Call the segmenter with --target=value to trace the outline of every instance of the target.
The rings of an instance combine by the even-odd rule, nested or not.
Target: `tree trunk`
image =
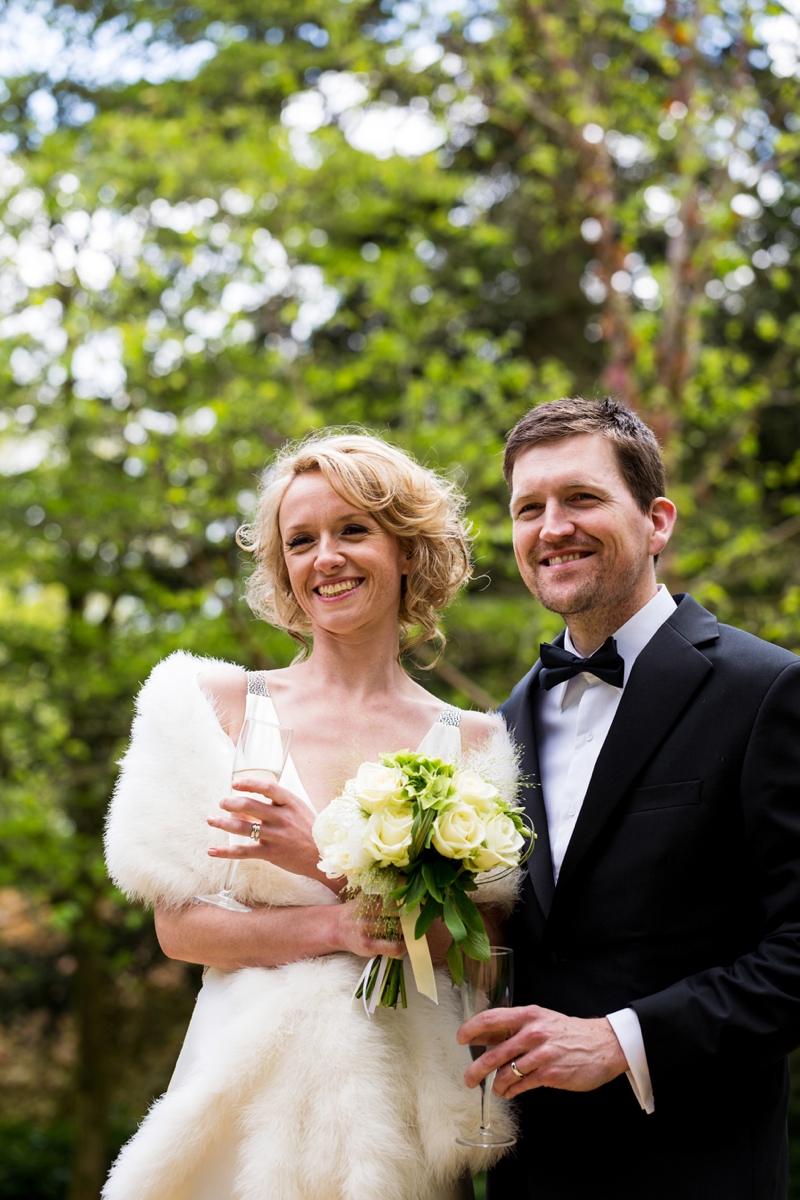
[[[76,1071],[76,1138],[68,1200],[98,1200],[108,1169],[107,1111],[108,1107],[108,1067],[107,1056],[110,1050],[107,1007],[104,1001],[107,984],[104,974],[100,946],[102,931],[94,914],[90,909],[78,930],[74,949],[77,961],[75,977],[75,1014],[78,1044],[78,1057]]]

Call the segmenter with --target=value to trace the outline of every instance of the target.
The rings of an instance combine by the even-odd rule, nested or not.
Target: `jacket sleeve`
[[[800,1044],[800,662],[786,666],[770,687],[760,707],[744,757],[741,781],[741,803],[757,908],[758,941],[753,950],[730,964],[705,970],[630,1005],[639,1017],[656,1098],[692,1073],[695,1078],[763,1066],[781,1058]]]

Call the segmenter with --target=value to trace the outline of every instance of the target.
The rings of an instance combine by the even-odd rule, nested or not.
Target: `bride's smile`
[[[333,581],[320,585],[313,590],[325,601],[335,601],[340,600],[353,592],[363,584],[363,578],[357,578],[355,579],[345,579]]]

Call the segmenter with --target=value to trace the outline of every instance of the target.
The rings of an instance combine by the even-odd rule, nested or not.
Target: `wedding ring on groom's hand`
[[[516,1061],[512,1061],[510,1065],[512,1071],[517,1078],[521,1080],[525,1077],[524,1073],[519,1070],[516,1065]]]
[[[251,826],[250,837],[254,842],[260,841],[261,822],[253,822]]]

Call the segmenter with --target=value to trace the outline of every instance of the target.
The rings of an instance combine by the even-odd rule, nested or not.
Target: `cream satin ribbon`
[[[419,904],[409,912],[403,910],[400,914],[400,922],[417,990],[438,1005],[437,986],[431,957],[426,935],[419,939],[415,938],[415,927],[419,914]]]

